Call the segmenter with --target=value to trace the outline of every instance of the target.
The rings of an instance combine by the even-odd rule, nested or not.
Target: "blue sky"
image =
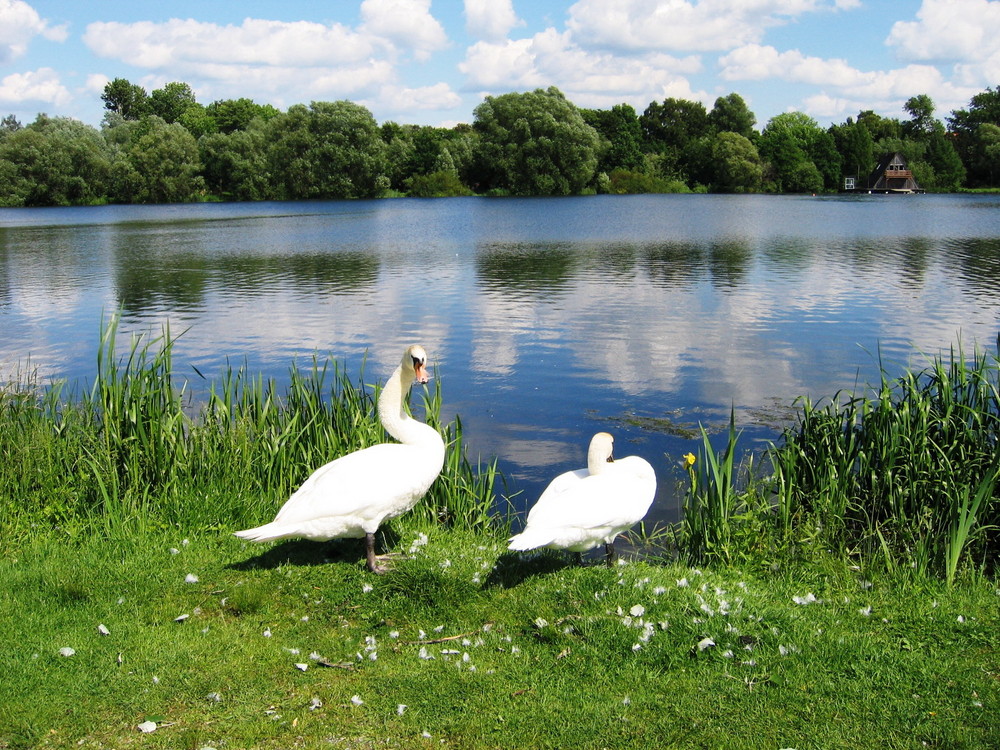
[[[771,116],[790,110],[804,111],[824,126],[870,108],[883,115],[906,118],[902,104],[917,93],[931,95],[939,118],[967,105],[974,94],[1000,84],[1000,0],[345,0],[240,1],[0,0],[0,115],[13,114],[26,125],[40,112],[74,117],[97,126],[104,114],[100,94],[108,81],[119,76],[152,90],[174,80],[189,83],[202,103],[243,96],[284,109],[292,104],[347,99],[367,106],[379,122],[444,125],[473,121],[473,110],[486,96],[555,85],[577,106],[606,108],[625,101],[641,113],[650,102],[672,97],[702,101],[709,109],[716,98],[735,91],[743,96],[763,127]]]

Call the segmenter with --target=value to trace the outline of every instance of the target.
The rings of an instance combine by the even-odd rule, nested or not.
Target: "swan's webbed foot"
[[[376,574],[381,575],[391,570],[393,561],[400,559],[405,559],[405,555],[398,553],[387,553],[383,555],[375,555],[375,547],[374,534],[366,534],[365,540],[366,556],[366,565],[368,570]]]

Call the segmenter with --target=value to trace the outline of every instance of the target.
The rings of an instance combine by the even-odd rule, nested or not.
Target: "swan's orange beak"
[[[414,361],[415,381],[421,384],[426,384],[429,380],[429,376],[424,362]]]

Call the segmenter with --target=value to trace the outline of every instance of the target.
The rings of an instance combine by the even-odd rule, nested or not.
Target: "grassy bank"
[[[664,552],[614,568],[570,565],[556,553],[519,557],[505,553],[509,519],[496,514],[503,482],[493,465],[468,460],[459,420],[442,424],[440,389],[416,397],[418,412],[447,437],[446,467],[425,502],[381,532],[380,546],[404,555],[386,577],[365,573],[360,542],[249,544],[230,536],[233,530],[268,520],[301,478],[330,457],[385,439],[373,410],[378,391],[321,360],[291,372],[286,388],[234,369],[197,405],[171,377],[171,336],[118,346],[113,324],[104,331],[97,381],[81,394],[24,383],[0,391],[0,640],[0,748],[72,747],[267,748],[305,747],[978,748],[999,747],[1000,659],[996,647],[1000,592],[993,579],[996,548],[997,355],[956,355],[861,394],[803,406],[798,424],[756,465],[740,461],[735,425],[726,448],[717,454],[706,440],[691,474],[685,517],[677,527],[646,541],[670,541]]]
[[[520,560],[502,553],[503,538],[489,533],[411,526],[388,541],[407,556],[389,576],[371,576],[359,566],[360,544],[289,542],[262,549],[220,533],[160,532],[70,540],[45,533],[0,557],[0,632],[4,680],[0,681],[0,747],[286,748],[290,747],[639,748],[989,748],[1000,744],[995,715],[1000,702],[1000,657],[996,649],[1000,592],[985,581],[914,586],[864,575],[835,564],[777,568],[764,575],[733,567],[699,570],[673,563],[575,567],[553,553]],[[148,735],[137,728],[149,720],[158,726]]]

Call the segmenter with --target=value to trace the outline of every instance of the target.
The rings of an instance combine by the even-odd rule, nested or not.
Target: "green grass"
[[[0,562],[0,666],[0,748],[145,747],[184,748],[388,747],[905,748],[988,748],[1000,744],[1000,656],[996,650],[1000,591],[983,579],[902,587],[896,579],[867,578],[836,563],[755,574],[734,567],[700,571],[676,563],[574,566],[557,554],[512,558],[498,535],[417,525],[402,528],[387,541],[407,557],[381,578],[365,572],[358,541],[326,545],[301,541],[256,547],[223,533],[163,532],[69,539],[49,532],[4,550]],[[136,728],[150,717],[159,728],[146,736]],[[717,644],[699,651],[706,637]]]

